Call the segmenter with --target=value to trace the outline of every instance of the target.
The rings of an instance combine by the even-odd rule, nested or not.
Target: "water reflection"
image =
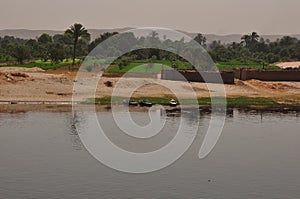
[[[300,114],[300,110],[296,109],[286,109],[270,108],[264,109],[242,108],[228,108],[226,111],[226,120],[232,119],[232,123],[235,118],[245,118],[245,121],[252,120],[258,122],[263,122],[265,117],[270,122],[270,118],[281,119],[286,119],[287,116],[292,117],[299,118]],[[178,128],[179,121],[175,118],[184,118],[184,125],[193,125],[199,121],[200,121],[200,127],[204,128],[203,122],[208,123],[211,116],[212,112],[210,108],[205,107],[200,109],[192,108],[186,108],[182,109],[178,108],[159,109],[154,111],[158,112],[157,116],[159,116],[162,120],[166,118],[168,123],[167,125]],[[88,114],[82,114],[84,113],[79,111],[74,113],[70,127],[70,135],[74,136],[72,139],[75,145],[80,145],[80,141],[77,130],[81,131],[85,128],[88,123],[87,119],[87,115],[94,113],[90,112]],[[97,112],[98,118],[100,125],[103,124],[109,124],[106,130],[109,130],[109,128],[113,128],[114,119],[111,113],[111,109],[107,107],[105,112]],[[147,121],[148,124],[149,119],[149,115],[145,114],[148,109],[144,109],[146,110],[136,112],[132,110],[131,115],[135,121],[135,122],[140,123]],[[119,113],[121,116],[124,115],[121,109]],[[103,125],[104,130],[106,127]],[[100,121],[102,118],[104,121]]]
[[[183,111],[182,109],[178,108],[169,109],[165,110],[166,116],[171,117],[179,117],[183,116],[184,117],[193,119],[195,114],[183,114],[186,113],[195,113],[198,111],[200,114],[200,116],[210,116],[212,112],[211,108],[207,107],[202,107],[204,108],[198,108],[200,109],[194,108],[183,108]],[[226,111],[226,117],[233,117],[233,108],[227,108]],[[165,111],[161,110],[162,113]],[[182,115],[181,111],[181,109],[183,113]],[[215,112],[218,113],[218,111]]]
[[[71,117],[70,134],[69,132],[71,143],[72,141],[72,145],[75,150],[82,150],[84,146],[83,146],[79,136],[78,133],[77,129],[76,131],[76,126],[80,121],[80,120],[77,114],[75,113],[73,117]]]
[[[200,133],[204,131],[211,114],[207,111],[200,112],[200,127],[196,139],[186,154],[171,166],[163,170],[145,175],[130,175],[117,172],[104,166],[94,159],[85,149],[79,150],[75,149],[81,144],[74,127],[84,128],[88,123],[87,117],[79,112],[74,118],[69,112],[43,112],[9,113],[0,113],[0,160],[0,190],[2,198],[69,198],[70,194],[74,198],[207,198],[300,198],[300,158],[299,154],[300,146],[300,138],[299,129],[300,125],[299,110],[282,111],[245,109],[233,109],[232,113],[227,117],[223,133],[218,143],[211,154],[206,159],[198,160],[197,154],[204,135]],[[166,117],[170,124],[161,136],[149,141],[136,141],[128,136],[119,134],[119,129],[112,125],[109,138],[121,147],[130,150],[140,150],[137,152],[145,152],[157,149],[164,145],[174,137],[174,132],[179,122],[179,117],[172,115]],[[107,119],[103,122],[111,122],[110,112],[103,111],[96,114]],[[183,113],[182,117],[187,125],[196,118]],[[139,118],[146,116],[145,112],[132,112]],[[151,144],[152,140],[156,144]]]

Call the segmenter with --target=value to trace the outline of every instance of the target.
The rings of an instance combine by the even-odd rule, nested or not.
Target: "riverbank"
[[[71,113],[73,109],[72,105],[63,104],[56,104],[58,105],[50,104],[52,105],[40,104],[0,104],[0,113],[16,113],[39,112],[67,112]],[[300,106],[256,106],[250,105],[252,106],[228,106],[226,112],[228,115],[232,114],[233,110],[237,110],[241,112],[272,113],[276,112],[285,113],[295,113],[300,116]],[[196,111],[195,106],[188,106],[182,105],[177,107],[163,106],[167,114],[180,114],[181,110],[190,111]],[[142,107],[138,106],[130,107],[123,105],[121,105],[116,109],[121,112],[124,111],[128,111],[128,108],[132,112],[145,112],[149,111],[149,107]],[[110,112],[113,108],[109,105],[102,105],[96,104],[95,107],[96,112]],[[208,114],[212,112],[211,106],[203,105],[198,106],[200,113],[208,113]],[[83,105],[81,106],[76,106],[75,109],[78,110],[84,110],[88,111],[92,110],[90,106]],[[161,106],[156,107],[154,106],[150,111],[161,109]]]
[[[256,97],[247,97],[241,96],[243,97],[227,97],[226,100],[220,97],[215,97],[213,98],[215,103],[214,105],[218,106],[223,105],[225,101],[227,107],[251,107],[249,106],[256,107],[300,107],[300,103],[291,103],[287,101],[279,102],[273,99],[268,98]],[[90,104],[93,103],[103,105],[110,105],[111,103],[118,104],[122,104],[122,100],[127,98],[125,98],[119,97],[111,99],[111,97],[105,97],[101,98],[96,98],[95,100],[91,99],[90,99],[86,102]],[[142,97],[138,98],[131,98],[131,100],[139,101],[144,99],[148,100],[154,104],[159,104],[161,105],[168,106],[170,98],[148,97]],[[209,108],[212,104],[212,98],[208,97],[203,97],[205,98],[198,98],[197,100],[200,107],[208,106]],[[183,105],[188,105],[195,104],[195,101],[190,99],[182,99],[177,103]]]
[[[36,68],[26,68],[0,67],[0,102],[14,103],[23,102],[32,102],[41,103],[45,102],[54,103],[71,103],[74,83],[77,73],[64,70],[50,70],[46,71]],[[269,106],[273,107],[292,106],[300,106],[300,82],[267,82],[256,80],[249,80],[245,81],[235,80],[235,85],[224,85],[226,93],[228,106],[236,107],[243,106]],[[163,80],[151,78],[143,78],[144,85],[133,92],[132,98],[137,100],[142,99],[148,99],[157,104],[167,104],[170,99],[175,97],[171,90],[174,88],[180,88],[179,96],[187,101],[190,97],[190,85],[193,89],[197,97],[200,106],[209,106],[210,102],[209,93],[213,93],[215,97],[219,95],[216,91],[208,89],[205,83],[190,82],[192,83]],[[98,85],[96,93],[96,102],[102,104],[106,105],[110,103],[110,97],[116,85],[121,78],[103,77]],[[132,90],[142,78],[123,78],[120,87],[120,97],[124,96]],[[95,78],[97,74],[85,72],[79,75],[89,78]],[[168,85],[168,88],[159,85],[162,81]],[[85,96],[86,99],[81,99],[84,101],[89,98],[93,98],[95,96]]]

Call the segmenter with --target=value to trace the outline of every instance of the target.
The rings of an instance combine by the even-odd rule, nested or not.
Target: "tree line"
[[[259,36],[255,31],[251,33],[246,35],[241,36],[241,43],[233,42],[229,44],[224,45],[219,41],[214,41],[208,46],[208,50],[212,58],[216,61],[222,61],[237,60],[241,61],[246,64],[249,61],[253,61],[259,63],[264,63],[268,64],[280,61],[287,61],[300,60],[300,41],[296,38],[289,36],[285,36],[274,41],[269,40]]]
[[[115,32],[100,34],[99,37],[92,41],[88,30],[81,24],[75,23],[62,34],[58,34],[51,36],[45,33],[34,39],[22,39],[11,36],[0,37],[0,62],[16,61],[21,65],[27,60],[39,59],[45,61],[51,60],[52,63],[59,63],[66,59],[71,59],[74,66],[77,58],[83,59],[99,44],[111,36],[119,34]],[[232,60],[236,60],[240,61],[246,65],[249,61],[267,64],[280,61],[296,60],[300,60],[300,40],[290,36],[285,36],[275,41],[266,40],[258,35],[255,31],[242,37],[240,42],[235,42],[224,44],[219,41],[214,41],[208,44],[204,35],[200,33],[195,36],[194,40],[203,46],[208,52],[215,62],[224,62]],[[120,48],[126,48],[126,44],[133,43],[138,46],[142,44],[145,40],[160,45],[170,46],[177,48],[186,46],[186,42],[183,39],[178,41],[173,41],[165,37],[161,38],[154,30],[148,37],[142,37],[138,38],[129,33],[122,36],[122,47],[112,43],[108,44],[106,56],[117,56],[120,52]],[[174,62],[180,58],[176,54],[166,51],[153,48],[154,49],[146,49],[136,50],[127,54],[118,59],[119,65],[126,66],[131,60],[148,60],[152,62],[156,59],[161,60],[167,59]]]
[[[4,36],[2,39],[0,36],[0,60],[3,62],[16,61],[20,64],[23,64],[25,60],[37,59],[41,59],[45,62],[50,60],[54,63],[58,63],[66,59],[72,59],[72,65],[76,64],[75,63],[75,58],[82,58],[86,56],[89,52],[90,40],[90,35],[85,27],[80,24],[74,24],[62,34],[57,34],[51,37],[48,33],[44,33],[35,39],[24,39],[16,38],[12,36]]]

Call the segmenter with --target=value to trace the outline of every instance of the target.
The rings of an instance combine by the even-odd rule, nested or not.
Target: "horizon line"
[[[247,34],[247,33],[224,33],[220,34],[216,33],[205,33],[200,31],[198,32],[190,32],[185,30],[177,29],[173,29],[177,31],[184,32],[194,34],[200,33],[204,35],[216,35],[221,36],[238,35],[242,35]],[[3,28],[5,29],[0,29],[0,31],[10,31],[19,30],[36,31],[57,31],[59,32],[64,31],[66,30],[52,29],[37,29],[19,28]],[[277,36],[286,35],[300,35],[300,31],[299,33],[275,33],[273,34],[269,33],[265,34],[261,34],[257,31],[249,31],[249,33],[256,32],[260,35],[267,36],[274,36],[279,35]],[[137,27],[136,28],[132,27],[117,27],[115,28],[85,28],[88,30],[106,30],[123,29],[136,29]]]

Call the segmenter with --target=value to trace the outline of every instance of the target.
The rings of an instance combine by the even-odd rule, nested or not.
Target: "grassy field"
[[[106,72],[111,73],[125,73],[129,71],[136,73],[142,73],[155,74],[160,73],[163,66],[165,68],[170,67],[175,63],[176,67],[180,69],[192,69],[192,65],[188,62],[183,62],[178,60],[173,62],[166,60],[157,60],[151,65],[148,60],[136,60],[131,62],[125,66],[119,67],[118,64],[113,64],[108,68]],[[45,70],[54,69],[64,68],[72,64],[72,59],[64,60],[64,61],[54,65],[51,61],[33,60],[28,63],[24,64],[9,64],[5,66],[8,66],[24,67],[28,68],[37,67],[41,68]],[[227,62],[217,62],[216,65],[219,70],[230,70],[234,68],[248,67],[253,68],[263,68],[264,65],[254,62],[250,62],[250,61],[246,64],[236,60],[232,60]],[[105,60],[95,59],[91,57],[87,57],[84,62],[85,64],[89,65],[93,65],[97,66],[97,65],[105,63]],[[276,69],[280,67],[266,65],[264,68],[267,69]],[[80,63],[80,59],[76,59],[76,63]],[[110,61],[112,60],[107,60]]]
[[[234,60],[230,60],[232,61],[222,62],[217,62],[216,65],[217,66],[219,70],[232,70],[234,68],[240,68],[244,67],[255,68],[264,69],[262,68],[269,69],[277,69],[280,67],[267,65],[263,66],[263,65],[252,61],[248,61],[247,64],[244,63],[240,61]]]
[[[41,68],[45,70],[50,70],[50,69],[54,70],[59,69],[59,68],[68,66],[72,64],[72,60],[65,60],[62,62],[55,64],[54,65],[51,61],[47,61],[45,62],[41,60],[33,60],[28,63],[24,64],[9,64],[5,66],[21,67],[30,68],[37,67]],[[77,59],[76,62],[78,62],[81,60]]]
[[[118,65],[115,65],[109,68],[110,69],[105,72],[112,73],[125,73],[129,71],[137,73],[147,73],[156,74],[160,72],[162,68],[162,66],[166,67],[170,67],[172,66],[172,62],[165,60],[157,60],[152,67],[149,67],[148,64],[147,60],[138,60],[140,61],[136,61],[132,62],[126,66],[120,69]],[[217,62],[216,65],[219,70],[231,70],[234,68],[248,67],[251,68],[258,68],[263,69],[261,68],[270,69],[276,69],[280,67],[275,66],[271,66],[267,65],[263,67],[263,65],[255,62],[249,62],[245,64],[239,61],[233,60],[232,61],[224,62]],[[178,61],[176,63],[178,68],[183,69],[192,69],[191,63]],[[137,69],[137,66],[141,66],[139,67]]]
[[[228,108],[229,107],[240,107],[255,106],[276,107],[283,106],[286,104],[280,104],[277,102],[273,100],[266,98],[261,98],[241,97],[237,97],[235,98],[228,98],[226,99]],[[146,99],[150,101],[154,104],[167,105],[169,105],[169,101],[171,98],[167,97],[163,98],[149,97],[146,97],[142,98],[130,98],[136,101],[143,100],[141,99]],[[105,98],[101,98],[91,99],[86,102],[88,103],[92,103],[106,105],[110,105],[111,103],[111,97],[103,97]],[[207,97],[208,98],[199,98],[198,101],[199,106],[210,106],[211,104],[211,98]],[[115,97],[112,103],[115,104],[122,104],[122,100],[126,98],[119,97]],[[191,100],[189,99],[183,99],[181,101],[183,105],[188,105],[193,104]],[[222,105],[223,99],[219,98],[215,98],[215,99],[217,103],[216,105]]]
[[[149,63],[149,61],[145,60],[137,60],[130,63],[126,66],[121,67],[121,69],[118,65],[114,65],[110,67],[109,68],[106,72],[111,73],[125,73],[129,71],[133,73],[144,73],[155,74],[160,73],[160,72],[163,67],[166,68],[171,67],[173,63],[167,60],[156,60],[153,64]],[[178,68],[192,68],[191,64],[187,62],[176,61],[175,63]]]

